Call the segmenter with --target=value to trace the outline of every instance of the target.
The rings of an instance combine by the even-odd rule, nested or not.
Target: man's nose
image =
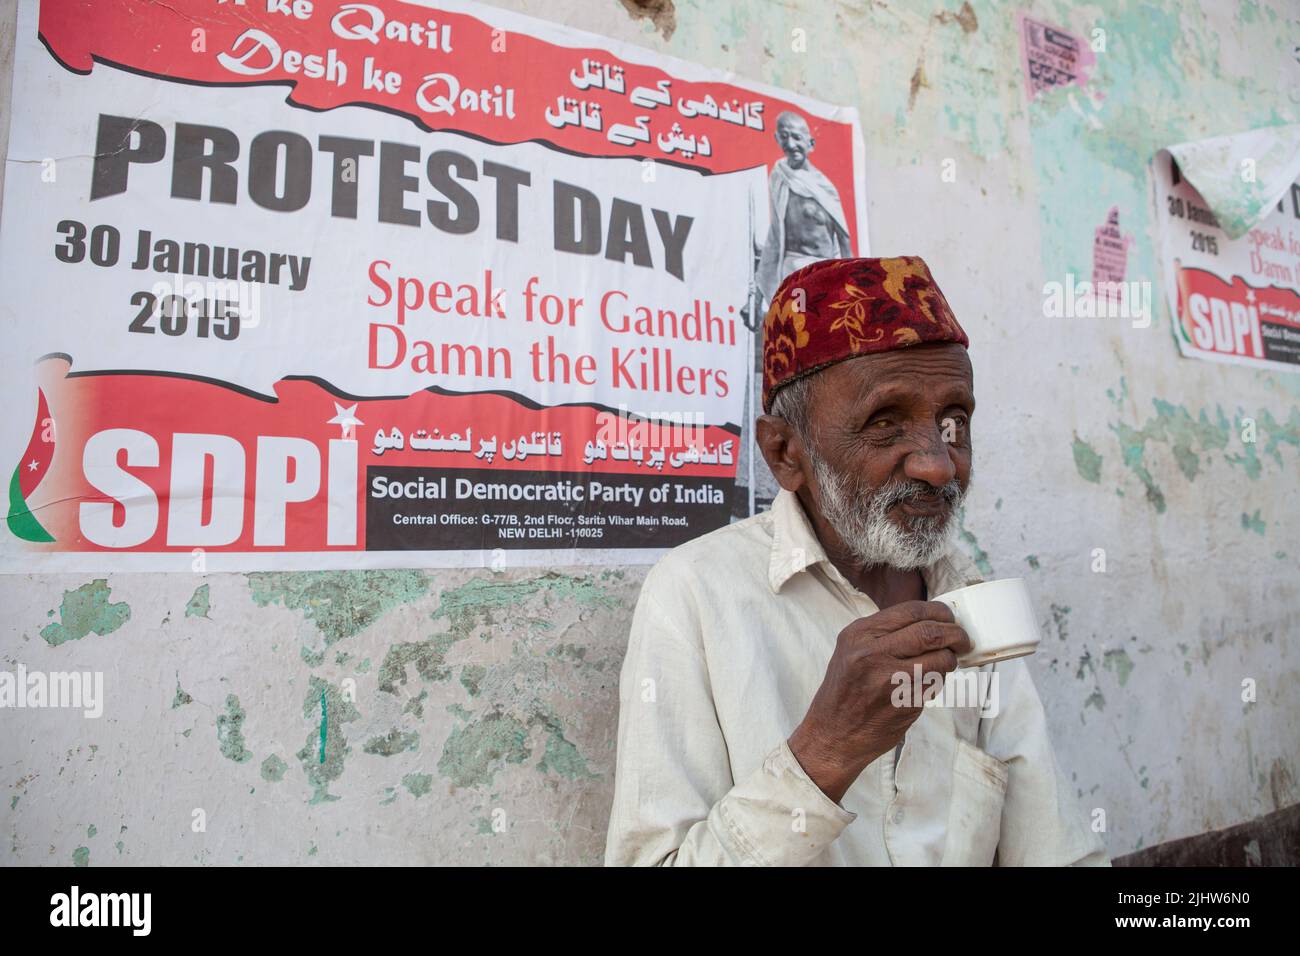
[[[940,432],[936,427],[918,443],[918,448],[909,453],[904,463],[904,472],[908,478],[923,481],[935,488],[942,488],[956,477],[956,467],[952,458],[949,444],[943,440]]]

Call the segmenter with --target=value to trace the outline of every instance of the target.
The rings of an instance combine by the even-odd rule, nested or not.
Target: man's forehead
[[[966,349],[954,343],[942,343],[917,346],[886,352],[862,355],[839,362],[818,373],[817,401],[863,401],[885,392],[900,396],[932,397],[936,392],[969,394],[973,388],[973,369]]]

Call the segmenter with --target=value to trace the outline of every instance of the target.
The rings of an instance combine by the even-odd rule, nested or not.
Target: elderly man
[[[1109,861],[1053,754],[1042,705],[1023,658],[986,666],[998,706],[921,706],[915,698],[897,699],[898,675],[923,674],[923,687],[951,672],[970,641],[945,605],[927,598],[980,579],[949,542],[971,475],[972,373],[965,335],[921,258],[821,260],[785,278],[764,321],[764,415],[758,419],[758,444],[782,488],[770,510],[675,548],[647,576],[636,610],[621,679],[616,787],[605,858],[609,865],[1107,865]]]

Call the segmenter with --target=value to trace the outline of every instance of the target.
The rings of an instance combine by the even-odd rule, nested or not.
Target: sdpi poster
[[[752,414],[753,327],[763,304],[754,277],[772,233],[788,247],[767,250],[769,262],[797,261],[799,234],[770,229],[774,195],[825,212],[823,227],[849,252],[865,248],[862,145],[856,114],[592,35],[475,4],[240,2],[21,3],[0,246],[3,320],[9,341],[0,442],[10,490],[0,570],[241,570],[646,561],[743,513],[741,427]],[[804,146],[777,142],[783,123]]]

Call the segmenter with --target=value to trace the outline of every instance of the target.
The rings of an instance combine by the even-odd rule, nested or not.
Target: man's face
[[[968,486],[972,467],[970,420],[974,410],[972,369],[965,348],[955,344],[931,344],[855,358],[818,372],[812,388],[807,482],[815,519],[832,529],[844,551],[866,565],[887,565],[904,570],[924,567],[937,559],[949,543],[956,524],[955,515]]]
[[[790,166],[794,168],[801,168],[813,146],[813,141],[807,124],[800,119],[786,119],[777,122],[776,138],[784,153]]]

